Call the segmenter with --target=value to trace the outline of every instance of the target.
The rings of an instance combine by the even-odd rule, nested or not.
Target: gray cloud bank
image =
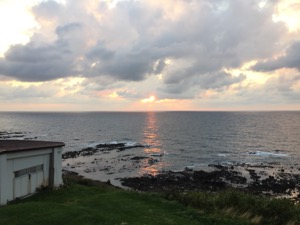
[[[257,71],[261,71],[265,72],[272,71],[283,68],[292,68],[296,69],[300,71],[300,41],[293,43],[287,50],[285,55],[278,58],[274,60],[273,59],[265,61],[266,62],[260,62],[253,66],[253,69]]]
[[[32,11],[37,21],[41,26],[26,45],[16,45],[11,47],[0,60],[0,74],[22,81],[45,81],[74,76],[90,78],[107,77],[113,81],[142,81],[151,76],[162,74],[163,84],[158,90],[167,94],[179,94],[191,89],[216,89],[226,87],[243,81],[246,77],[242,74],[238,76],[223,72],[226,69],[237,68],[247,62],[254,60],[265,60],[256,64],[253,69],[259,71],[270,71],[285,67],[300,69],[300,43],[295,43],[287,50],[286,55],[274,60],[267,60],[274,54],[280,52],[283,47],[279,43],[287,32],[286,27],[281,23],[273,23],[272,18],[275,8],[276,1],[270,1],[263,9],[258,6],[259,1],[220,0],[216,1],[204,0],[187,0],[166,1],[160,4],[155,1],[146,0],[142,1],[119,1],[114,8],[109,8],[107,3],[90,0],[86,1],[81,0],[75,1],[67,0],[65,4],[59,4],[53,1],[43,2],[33,8]]]

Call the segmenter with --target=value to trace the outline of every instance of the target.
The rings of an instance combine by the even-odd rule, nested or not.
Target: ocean
[[[77,172],[87,177],[100,180],[115,180],[128,176],[140,176],[146,174],[154,175],[163,171],[171,170],[178,171],[188,168],[198,170],[211,164],[232,165],[242,164],[272,166],[287,168],[300,168],[300,111],[279,112],[274,112],[0,112],[0,139],[25,139],[55,141],[61,141],[65,143],[64,152],[79,151],[88,147],[93,148],[100,144],[113,144],[122,143],[129,148],[122,151],[115,149],[108,151],[99,151],[91,155],[63,159],[63,169]]]

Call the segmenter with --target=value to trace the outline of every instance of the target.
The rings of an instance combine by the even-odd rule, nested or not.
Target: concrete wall
[[[62,164],[61,160],[62,152],[62,146],[57,148],[52,148],[30,151],[15,152],[0,154],[0,205],[5,205],[9,201],[13,200],[16,198],[25,196],[32,193],[36,192],[36,188],[43,186],[49,186],[54,188],[59,187],[62,183]],[[37,171],[32,171],[35,167],[40,169]],[[25,171],[29,171],[23,175],[21,173]]]

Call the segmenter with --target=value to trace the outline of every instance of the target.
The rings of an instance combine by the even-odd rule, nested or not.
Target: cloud
[[[224,72],[216,72],[214,73],[207,73],[200,76],[195,76],[192,78],[184,80],[183,78],[180,82],[171,83],[171,82],[166,84],[163,88],[159,89],[160,91],[168,93],[168,98],[178,98],[179,94],[180,96],[179,98],[186,98],[193,99],[197,94],[203,90],[211,90],[222,91],[227,88],[234,84],[242,82],[246,79],[245,75],[241,74],[237,76],[232,76],[234,75]]]
[[[81,25],[77,23],[71,23],[63,26],[59,26],[56,28],[57,40],[52,43],[41,43],[31,42],[26,45],[13,45],[5,54],[5,58],[0,60],[0,72],[5,75],[15,78],[21,81],[41,81],[54,80],[54,79],[78,75],[80,71],[76,71],[76,55],[72,46],[73,36],[80,34]]]
[[[0,92],[0,98],[5,100],[8,101],[22,101],[30,99],[45,99],[53,97],[59,90],[58,86],[46,84],[32,85],[28,85],[26,86],[22,85],[18,85],[14,84],[13,86],[10,82],[1,82],[0,85],[2,86]]]
[[[53,1],[44,1],[32,8],[32,13],[39,26],[35,31],[27,44],[11,46],[0,60],[0,73],[1,79],[12,79],[29,82],[53,82],[59,79],[77,78],[83,80],[76,87],[82,96],[95,97],[99,92],[112,93],[122,98],[131,100],[148,97],[153,94],[157,94],[158,99],[192,99],[202,93],[223,93],[235,86],[239,85],[246,89],[239,92],[245,99],[254,94],[255,88],[245,85],[247,78],[247,72],[231,73],[234,69],[240,69],[244,64],[254,61],[258,62],[252,69],[258,71],[271,71],[283,68],[294,68],[300,70],[300,41],[290,45],[289,31],[284,23],[278,22],[273,22],[272,18],[278,7],[278,1],[267,1],[263,8],[259,6],[260,0],[243,1],[235,0],[220,0],[216,1],[204,0],[163,0],[137,0],[116,1],[114,6],[110,5],[108,1],[88,0],[82,0],[74,1],[68,0],[63,4]],[[264,88],[273,87],[272,91],[283,94],[276,82],[269,82]],[[283,55],[275,60],[274,55]],[[287,49],[284,56],[282,49]],[[286,79],[283,83],[290,84]],[[263,90],[258,93],[263,94]]]
[[[142,95],[134,91],[130,90],[121,90],[116,92],[117,95],[127,99],[139,99],[143,97]]]
[[[267,95],[273,95],[273,99],[277,100],[279,96],[281,98],[285,101],[284,102],[288,101],[295,102],[299,101],[300,97],[300,93],[299,89],[300,85],[300,74],[298,73],[289,73],[287,74],[276,78],[272,78],[267,81],[264,89],[266,93],[270,93]],[[277,94],[277,99],[276,97]]]
[[[0,60],[0,70],[2,74],[15,78],[22,81],[44,81],[51,80],[67,76],[71,76],[72,72],[73,62],[64,56],[71,54],[64,48],[64,44],[59,42],[52,45],[38,46],[34,46],[30,45],[24,46],[19,45],[11,47],[9,51],[6,54],[5,60]]]
[[[253,69],[257,71],[261,71],[265,72],[277,70],[283,68],[294,68],[300,71],[300,41],[296,42],[294,42],[287,50],[285,55],[278,58],[274,60],[273,59],[269,60],[267,60],[264,62],[260,62],[253,66]]]
[[[113,58],[115,54],[115,52],[109,50],[104,47],[103,45],[99,44],[88,52],[87,51],[86,57],[90,60],[100,60],[105,61],[109,60]]]
[[[93,76],[102,75],[111,76],[119,80],[123,80],[136,81],[144,80],[148,73],[152,73],[153,69],[154,59],[150,59],[142,54],[136,53],[128,53],[128,55],[118,54],[111,59],[103,60],[98,62],[91,70]]]

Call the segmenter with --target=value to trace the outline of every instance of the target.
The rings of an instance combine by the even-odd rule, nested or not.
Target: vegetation
[[[262,198],[232,191],[208,194],[203,192],[169,193],[163,197],[157,194],[140,193],[118,189],[102,183],[72,176],[68,176],[65,180],[66,185],[64,188],[54,191],[45,190],[31,197],[12,203],[7,206],[0,208],[0,225],[15,224],[41,224],[45,225],[60,224],[84,225],[101,224],[113,225],[148,224],[180,224],[225,225],[269,224],[291,225],[299,223],[300,211],[299,207],[286,200],[278,200],[267,198]]]
[[[223,192],[208,193],[204,192],[192,192],[192,191],[184,193],[175,192],[171,193],[166,193],[166,197],[171,200],[174,199],[186,205],[202,210],[202,211],[211,215],[221,215],[228,218],[237,218],[244,219],[254,224],[273,225],[291,225],[300,224],[300,206],[291,200],[285,199],[278,199],[265,196],[261,196],[249,194],[234,190],[227,190]]]

